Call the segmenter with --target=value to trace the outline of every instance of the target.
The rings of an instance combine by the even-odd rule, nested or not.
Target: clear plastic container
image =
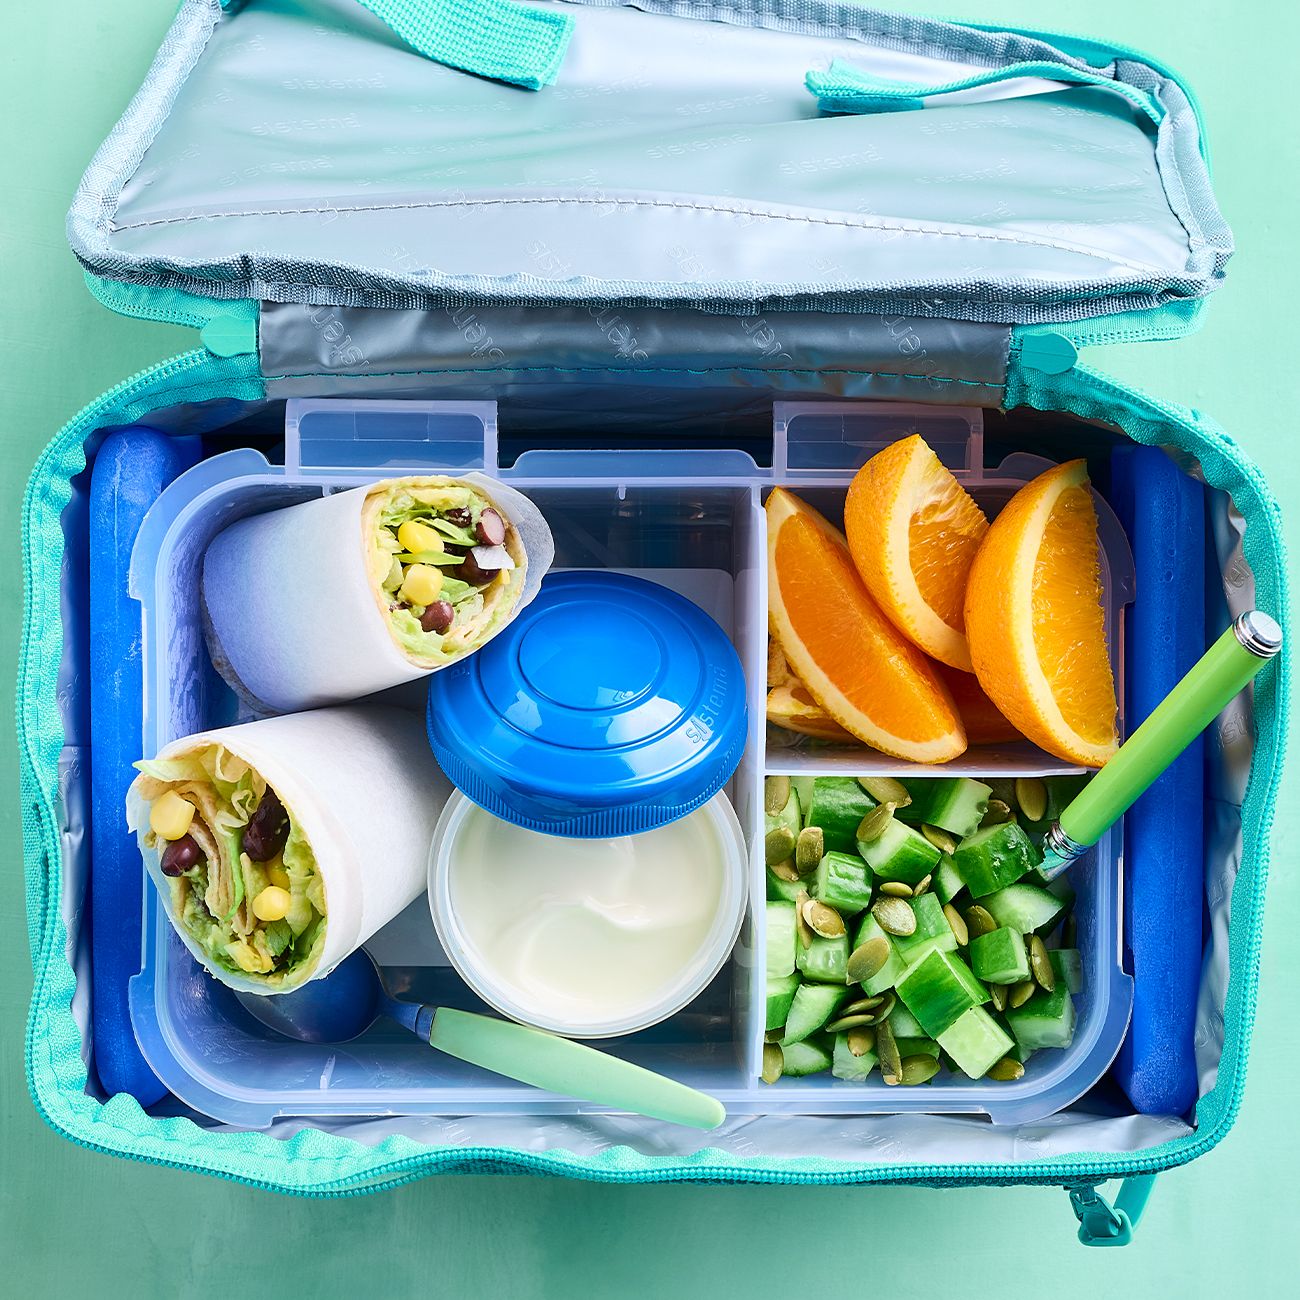
[[[644,1031],[684,1009],[710,984],[729,959],[745,916],[747,903],[748,861],[746,839],[729,799],[721,792],[686,818],[703,820],[721,855],[721,890],[707,937],[692,960],[654,1000],[607,1017],[598,1023],[576,1024],[523,1004],[493,972],[489,961],[466,936],[459,914],[452,877],[458,837],[469,815],[491,817],[458,791],[447,803],[435,829],[429,864],[429,905],[439,942],[461,977],[489,1005],[512,1019],[570,1037],[611,1038]]]
[[[716,1095],[732,1113],[983,1113],[999,1124],[1032,1121],[1069,1104],[1099,1080],[1120,1046],[1131,1003],[1131,981],[1122,968],[1121,841],[1116,829],[1073,870],[1085,980],[1072,1047],[1037,1053],[1015,1085],[942,1078],[924,1088],[900,1089],[817,1076],[763,1085],[758,1077],[764,1026],[762,823],[763,772],[937,774],[863,750],[768,749],[764,723],[767,623],[764,494],[775,483],[787,484],[835,518],[853,471],[871,451],[918,428],[987,509],[995,509],[1048,462],[1018,455],[989,472],[983,464],[981,411],[878,403],[777,405],[771,469],[736,450],[532,450],[507,469],[497,468],[495,409],[487,404],[289,402],[283,465],[245,449],[212,457],[175,481],[150,512],[135,547],[132,589],[143,606],[145,660],[144,743],[150,752],[178,735],[236,720],[236,703],[207,660],[197,599],[202,553],[214,533],[234,519],[398,472],[482,469],[529,493],[549,520],[561,568],[609,568],[658,581],[699,604],[733,638],[750,686],[750,734],[745,756],[726,792],[749,840],[750,906],[729,960],[698,997],[657,1025],[600,1046]],[[224,1121],[258,1128],[280,1116],[582,1112],[591,1106],[523,1087],[431,1051],[402,1030],[381,1024],[349,1045],[317,1046],[288,1042],[255,1022],[224,987],[204,974],[176,939],[157,899],[149,897],[142,972],[131,984],[131,1013],[144,1054],[165,1084],[194,1109]],[[368,944],[396,993],[437,1004],[486,1009],[447,962],[424,900],[418,900]],[[1132,595],[1132,560],[1113,514],[1101,513],[1108,631],[1117,654],[1123,643],[1121,611]],[[1005,775],[1077,771],[1024,744],[973,750],[943,771]],[[396,696],[419,710],[424,692],[403,688]],[[465,419],[478,422],[476,444]]]

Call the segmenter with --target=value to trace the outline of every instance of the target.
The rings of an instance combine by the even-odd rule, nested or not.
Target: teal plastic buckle
[[[1095,1247],[1119,1247],[1129,1244],[1144,1210],[1155,1180],[1155,1175],[1125,1179],[1113,1205],[1098,1194],[1095,1186],[1067,1188],[1075,1216],[1079,1223],[1078,1238],[1083,1245]]]

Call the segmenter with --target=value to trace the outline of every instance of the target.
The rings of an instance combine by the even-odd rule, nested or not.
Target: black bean
[[[187,834],[180,839],[170,842],[162,854],[161,867],[163,874],[169,877],[179,877],[204,860],[205,856],[197,842],[191,835]]]
[[[287,840],[289,829],[289,820],[282,804],[275,792],[268,787],[262,799],[243,832],[242,847],[252,861],[267,862],[281,852]]]
[[[454,508],[445,512],[443,517],[449,522],[459,527],[468,528],[472,522],[472,516],[470,510],[466,508]]]
[[[455,576],[475,586],[481,586],[493,580],[500,570],[496,569],[485,570],[481,568],[472,551],[466,554],[461,564],[453,570]]]
[[[449,602],[439,600],[426,607],[420,618],[421,627],[426,632],[444,633],[451,627],[454,617],[454,608]]]
[[[506,527],[504,521],[498,512],[488,507],[481,513],[477,526],[477,536],[482,544],[490,546],[501,545],[504,541],[506,533]]]

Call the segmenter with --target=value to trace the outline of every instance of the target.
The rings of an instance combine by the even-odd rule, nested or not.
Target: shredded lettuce
[[[176,758],[143,760],[135,765],[143,774],[160,782],[209,786],[216,798],[204,801],[204,814],[231,867],[231,889],[224,916],[215,917],[207,902],[211,868],[203,863],[190,874],[169,881],[173,910],[185,932],[200,946],[211,962],[230,970],[271,977],[272,982],[280,981],[305,962],[311,960],[324,939],[326,904],[324,885],[310,846],[293,820],[281,859],[290,882],[291,907],[284,921],[261,923],[250,916],[251,930],[246,936],[232,933],[232,923],[241,906],[268,886],[270,863],[254,863],[243,850],[243,831],[267,791],[267,783],[249,764],[220,745],[209,745],[203,750]]]

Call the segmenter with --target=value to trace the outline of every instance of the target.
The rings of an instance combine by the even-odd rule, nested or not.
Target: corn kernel
[[[291,884],[289,874],[278,859],[265,865],[266,873],[271,884],[285,890],[289,889]]]
[[[286,916],[291,902],[291,895],[283,888],[273,884],[264,889],[253,899],[252,908],[254,914],[260,921],[269,922],[281,920]]]
[[[168,841],[180,840],[189,832],[195,813],[194,805],[171,789],[164,792],[153,802],[150,813],[150,828],[159,837]]]
[[[399,543],[407,552],[414,553],[444,550],[445,540],[439,532],[428,525],[417,520],[408,520],[399,527],[397,535]]]
[[[433,565],[415,564],[407,567],[404,581],[399,593],[401,599],[411,604],[426,607],[436,601],[443,586],[443,575],[441,569]]]

